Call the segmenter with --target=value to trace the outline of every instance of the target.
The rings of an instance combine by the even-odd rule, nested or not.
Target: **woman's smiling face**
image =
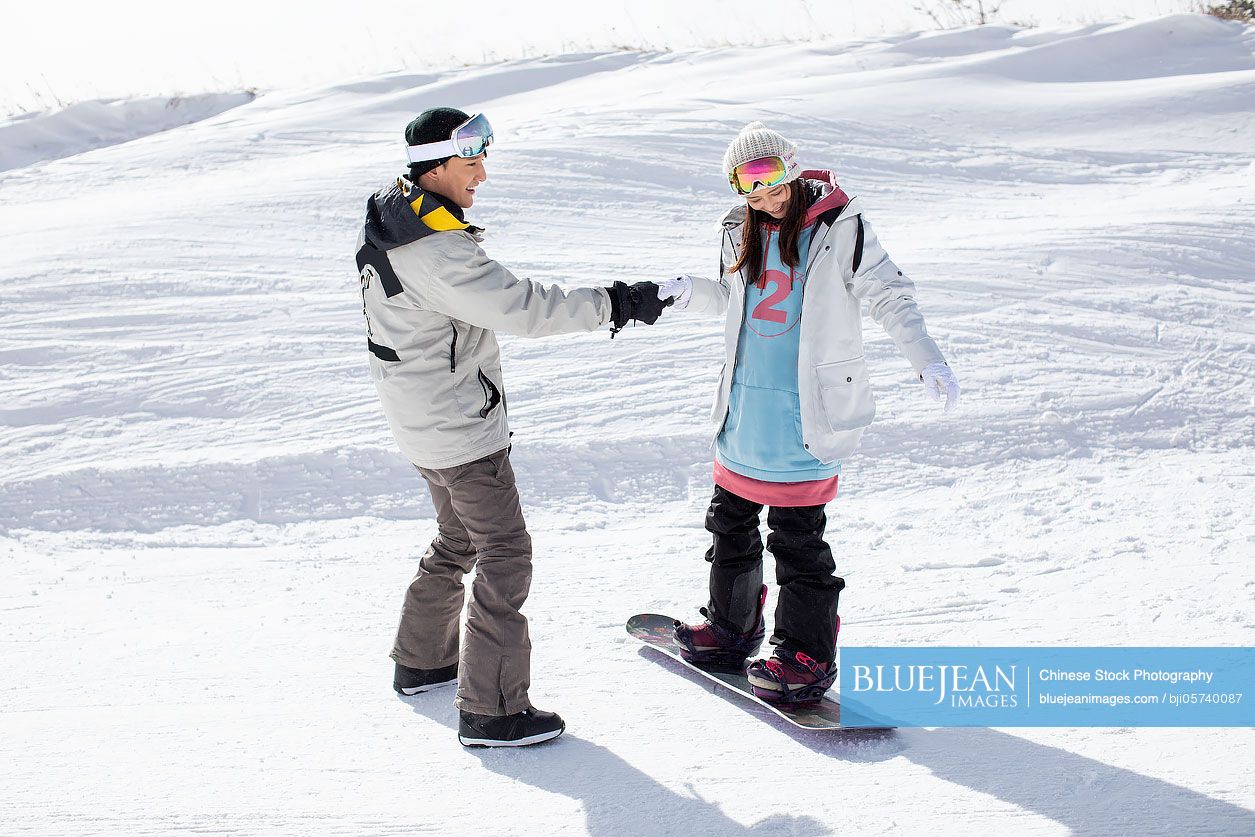
[[[745,198],[749,207],[755,210],[764,212],[775,219],[779,219],[783,217],[789,194],[789,184],[782,184],[777,186],[757,191]]]

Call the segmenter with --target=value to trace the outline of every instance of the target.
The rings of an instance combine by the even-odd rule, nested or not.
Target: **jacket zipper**
[[[458,334],[455,326],[451,322],[451,326],[453,333],[453,335],[450,346],[450,369],[451,373],[456,373],[456,349]]]
[[[825,245],[824,249],[817,251],[814,256],[809,259],[806,269],[806,275],[809,277],[812,270],[819,260],[828,249],[830,245]],[[817,241],[812,240],[812,248],[827,241],[828,238],[835,226],[836,222],[827,226],[822,237]]]

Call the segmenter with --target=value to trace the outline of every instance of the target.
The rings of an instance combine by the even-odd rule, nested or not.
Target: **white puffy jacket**
[[[798,378],[803,444],[822,463],[843,459],[854,452],[865,428],[872,422],[876,409],[863,350],[861,303],[866,300],[870,315],[889,335],[919,374],[931,362],[945,360],[929,333],[914,299],[915,287],[884,250],[864,215],[859,198],[852,198],[833,220],[822,219],[811,238],[800,324]],[[717,315],[725,312],[725,360],[712,414],[716,439],[726,419],[744,308],[745,278],[740,271],[721,275],[718,281],[695,278],[689,310]],[[747,209],[743,203],[729,212],[722,221],[722,266],[735,263],[740,247],[740,229]],[[805,172],[808,177],[826,173]]]

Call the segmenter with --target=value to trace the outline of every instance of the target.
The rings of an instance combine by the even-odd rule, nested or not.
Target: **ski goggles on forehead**
[[[484,153],[493,140],[493,133],[490,123],[481,112],[473,116],[452,131],[449,139],[418,145],[407,145],[407,154],[410,164],[455,156],[463,158],[472,158]]]
[[[789,170],[785,160],[777,155],[748,161],[735,167],[729,175],[729,181],[733,190],[740,195],[747,196],[760,187],[769,188],[780,184],[787,178]]]

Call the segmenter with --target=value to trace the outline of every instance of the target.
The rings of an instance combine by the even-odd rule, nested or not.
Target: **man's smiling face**
[[[420,185],[424,190],[439,194],[451,200],[464,210],[473,206],[476,188],[487,179],[485,164],[487,153],[485,152],[473,158],[454,157],[420,178]]]

